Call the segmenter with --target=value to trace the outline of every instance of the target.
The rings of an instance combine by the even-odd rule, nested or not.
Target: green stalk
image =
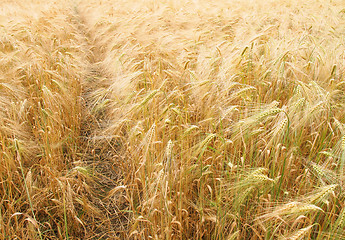
[[[63,199],[64,215],[64,222],[66,234],[66,239],[69,240],[68,228],[67,219],[66,205],[65,198],[65,193]]]

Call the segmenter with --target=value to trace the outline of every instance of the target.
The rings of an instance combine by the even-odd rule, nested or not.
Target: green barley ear
[[[257,115],[255,115],[255,119],[258,121],[262,121],[263,120],[269,116],[275,115],[281,112],[283,110],[279,108],[274,108],[266,111],[264,111]]]
[[[147,102],[148,104],[148,100],[149,101],[159,92],[156,88],[156,90],[151,91],[142,101],[139,105],[139,107],[146,105]]]
[[[238,191],[234,197],[234,201],[233,206],[236,211],[239,211],[242,206],[245,202],[248,197],[252,194],[255,189],[255,187],[254,186],[250,186],[248,187]]]
[[[289,107],[289,110],[293,112],[297,112],[299,110],[303,107],[306,101],[307,100],[303,97],[299,99],[295,102]]]
[[[308,161],[306,164],[309,169],[314,176],[324,185],[330,184],[334,184],[337,182],[337,178],[335,174],[330,170],[313,162],[314,161]]]
[[[203,154],[205,151],[209,143],[215,138],[216,138],[216,134],[209,134],[202,142],[198,144],[198,147],[195,152],[195,155],[199,155],[199,156]]]
[[[235,186],[236,193],[234,197],[234,205],[233,205],[236,210],[239,210],[241,206],[252,193],[256,190],[261,190],[265,188],[274,182],[275,181],[267,176],[268,169],[264,168],[257,168],[248,173],[242,180],[238,182]]]
[[[152,99],[159,93],[159,90],[155,89],[156,90],[153,90],[148,94],[147,95],[141,102],[136,105],[135,105],[128,111],[131,112],[141,109],[143,107]]]

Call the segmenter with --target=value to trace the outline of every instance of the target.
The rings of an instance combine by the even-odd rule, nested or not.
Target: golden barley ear
[[[286,237],[285,236],[280,238],[280,239],[297,240],[305,239],[308,233],[309,235],[314,225],[312,225],[307,227],[306,227],[299,230],[291,234]]]
[[[332,195],[334,196],[334,190],[340,186],[337,184],[330,184],[332,185],[327,185],[323,187],[322,187],[317,191],[314,193],[309,195],[306,199],[309,203],[318,205],[327,202],[329,197]]]

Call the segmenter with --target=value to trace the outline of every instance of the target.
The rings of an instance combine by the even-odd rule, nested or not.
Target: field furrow
[[[0,2],[0,239],[264,239],[345,239],[345,109],[345,41],[345,11],[341,0],[326,1],[270,0],[264,1],[242,0],[55,0],[6,0]]]

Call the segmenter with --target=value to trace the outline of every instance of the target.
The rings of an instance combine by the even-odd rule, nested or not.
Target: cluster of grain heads
[[[311,229],[311,226],[306,227],[301,229],[297,231],[294,229],[300,228],[314,222],[316,217],[324,215],[325,213],[323,209],[313,204],[302,202],[291,202],[281,205],[269,210],[266,214],[260,216],[255,219],[256,222],[262,231],[265,233],[266,237],[278,237],[282,239],[304,239],[303,237],[307,230]],[[283,232],[283,236],[281,235]]]
[[[292,219],[293,221],[300,216],[303,215],[309,214],[315,212],[323,212],[323,210],[319,207],[315,205],[307,203],[299,202],[290,202],[288,203],[277,207],[270,211],[270,212],[263,215],[257,218],[256,220],[264,222],[274,218],[281,220],[290,221],[290,223]]]
[[[345,23],[340,0],[330,2],[306,1],[223,1],[191,0],[169,1],[140,0],[132,1],[118,0],[58,1],[54,2],[27,0],[28,7],[1,1],[7,20],[0,17],[0,197],[0,234],[9,238],[92,238],[113,237],[121,232],[123,238],[150,239],[300,239],[342,236],[341,230],[344,226],[343,196],[344,146],[344,99],[342,27]]]
[[[87,187],[87,176],[80,171],[72,171],[75,162],[79,159],[80,109],[81,81],[85,67],[83,46],[73,22],[70,10],[64,7],[64,3],[54,4],[46,2],[30,2],[27,6],[18,2],[11,4],[5,1],[1,7],[7,9],[5,13],[7,18],[1,25],[0,53],[1,57],[0,77],[1,131],[0,129],[1,163],[0,173],[1,179],[1,203],[0,233],[1,237],[26,239],[67,238],[80,234],[84,234],[84,220],[88,219],[90,211],[86,210],[89,204],[85,196],[90,193]],[[84,209],[87,213],[79,215],[80,209]]]
[[[324,220],[314,227],[319,229],[319,237],[334,234],[331,236],[339,236],[338,225],[342,225],[343,209],[339,213],[339,206],[335,199],[335,198],[340,196],[336,190],[339,189],[339,185],[334,184],[325,186],[302,198],[297,202],[293,201],[286,204],[283,204],[272,209],[267,210],[267,213],[257,217],[255,221],[262,228],[264,232],[269,232],[270,236],[275,236],[280,233],[284,233],[284,236],[290,236],[290,238],[294,237],[303,236],[304,230],[309,229],[310,226],[306,227],[308,224],[317,222],[321,219]],[[297,231],[288,231],[288,228],[294,229],[296,227],[305,227]],[[339,214],[337,218],[332,217],[332,214]],[[315,236],[318,234],[314,233],[312,234]],[[341,205],[340,209],[342,209]]]
[[[82,1],[78,9],[85,23],[85,27],[95,46],[93,50],[97,64],[108,77],[99,81],[104,88],[93,95],[94,103],[103,109],[107,109],[105,129],[99,136],[117,144],[115,150],[108,143],[107,150],[113,151],[125,176],[126,193],[133,217],[129,233],[134,238],[195,238],[210,237],[249,238],[262,230],[253,224],[254,217],[265,213],[267,202],[276,206],[276,201],[285,203],[299,195],[314,191],[314,182],[309,184],[310,172],[324,185],[338,184],[337,177],[323,168],[323,156],[318,152],[332,147],[339,133],[331,134],[329,127],[332,117],[343,120],[339,106],[341,97],[340,72],[326,64],[323,37],[331,41],[319,23],[315,32],[305,30],[306,12],[295,12],[281,22],[275,15],[261,11],[269,6],[282,13],[272,2],[250,4],[246,0],[234,8],[234,4],[224,2],[190,1],[137,1],[135,5],[121,0],[116,7],[108,0],[93,0],[88,2]],[[298,202],[290,214],[267,208],[279,217],[307,215],[314,221],[314,213],[324,214],[318,202],[327,202],[329,195],[325,194],[311,203]],[[301,232],[283,234],[298,239],[310,233],[309,224],[295,226]],[[249,9],[263,17],[258,24],[256,15],[241,15]],[[324,82],[330,69],[333,81],[329,86]],[[275,229],[276,219],[267,216],[271,225]],[[288,40],[290,31],[296,31],[296,38]],[[312,165],[304,164],[303,158],[313,159]],[[300,3],[293,1],[292,6],[299,10]],[[283,4],[283,9],[291,9],[289,5]],[[281,236],[280,232],[275,232],[274,237]],[[221,14],[215,10],[222,6]],[[330,57],[329,62],[336,61]]]

